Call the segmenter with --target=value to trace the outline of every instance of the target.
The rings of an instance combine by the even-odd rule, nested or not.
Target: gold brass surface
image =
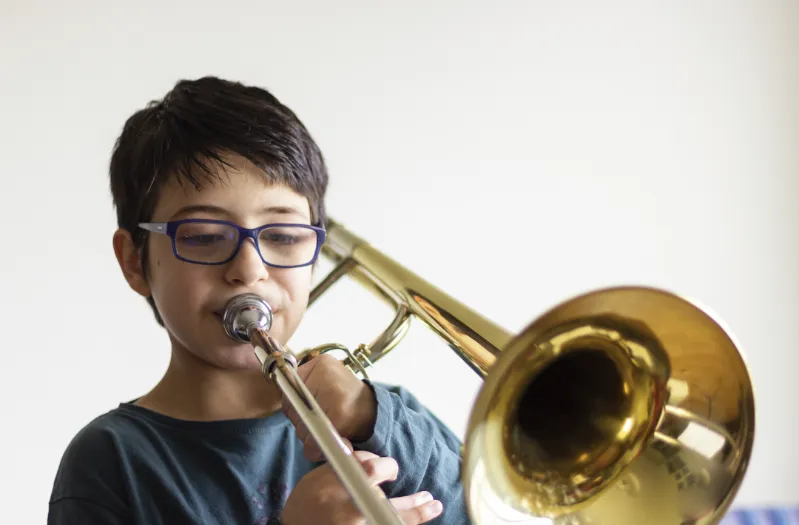
[[[323,254],[338,265],[311,294],[312,304],[340,277],[349,276],[396,310],[392,324],[372,342],[346,354],[345,364],[354,372],[364,371],[397,346],[415,317],[445,341],[484,381],[470,415],[464,446],[462,479],[471,517],[475,524],[521,523],[546,517],[558,524],[627,525],[717,524],[727,511],[745,475],[754,440],[754,394],[748,370],[736,343],[719,321],[691,301],[664,290],[642,286],[622,286],[596,290],[568,299],[539,316],[515,336],[429,283],[331,219]],[[324,345],[297,355],[311,357],[339,345]]]

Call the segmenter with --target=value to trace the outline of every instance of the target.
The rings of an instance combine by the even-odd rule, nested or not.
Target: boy
[[[171,360],[163,377],[151,391],[94,419],[75,436],[63,455],[49,503],[49,525],[186,524],[360,524],[365,522],[295,413],[282,400],[279,390],[263,378],[251,347],[226,337],[219,316],[230,297],[251,291],[267,299],[275,314],[270,335],[285,345],[305,314],[325,218],[324,199],[328,177],[321,152],[295,114],[265,90],[211,77],[179,82],[165,98],[130,116],[117,142],[110,163],[110,184],[119,222],[112,245],[128,285],[147,300],[171,341]],[[353,446],[371,481],[385,491],[405,523],[468,524],[460,478],[459,441],[405,390],[358,380],[336,360],[322,356],[297,369],[340,434]],[[240,230],[275,224],[249,237]]]

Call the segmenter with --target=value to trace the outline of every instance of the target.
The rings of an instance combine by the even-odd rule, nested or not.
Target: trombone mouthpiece
[[[272,327],[272,309],[265,300],[254,294],[242,294],[231,299],[226,306],[222,318],[224,330],[229,337],[237,341],[247,343],[251,342],[250,334],[253,329],[260,329],[267,331]]]

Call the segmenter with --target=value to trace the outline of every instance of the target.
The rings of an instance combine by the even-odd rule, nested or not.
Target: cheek
[[[310,292],[312,288],[312,273],[311,269],[301,269],[301,271],[295,271],[290,273],[283,278],[284,288],[286,289],[293,306],[304,309],[307,304]]]
[[[152,294],[158,308],[167,323],[169,323],[167,317],[177,321],[181,314],[195,310],[204,305],[209,294],[208,285],[210,279],[205,274],[209,271],[207,267],[185,263],[174,258],[170,253],[154,253],[151,259],[152,270],[150,282]]]
[[[273,277],[278,281],[283,292],[285,301],[284,308],[286,328],[291,332],[295,330],[303,316],[308,304],[309,295],[312,288],[312,273],[303,269],[302,271],[290,271]]]

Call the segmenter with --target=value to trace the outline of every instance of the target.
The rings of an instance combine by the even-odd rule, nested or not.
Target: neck
[[[205,421],[254,418],[263,417],[281,410],[282,397],[277,387],[263,377],[260,370],[228,370],[217,368],[202,362],[185,350],[173,347],[170,363],[164,376],[150,392],[138,400],[135,404],[179,419]]]

